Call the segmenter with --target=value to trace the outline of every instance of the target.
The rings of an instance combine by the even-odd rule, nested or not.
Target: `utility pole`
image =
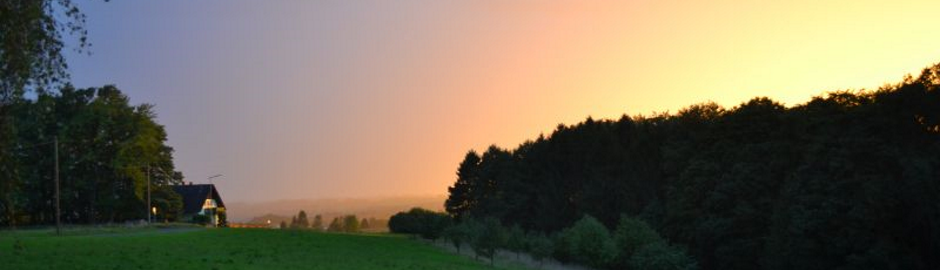
[[[56,227],[56,231],[57,235],[60,235],[61,226],[60,213],[60,191],[59,170],[59,166],[58,143],[57,136],[54,136],[53,144],[54,144],[54,160],[55,167],[54,171],[55,189],[55,195]]]
[[[147,222],[148,226],[151,225],[151,221],[152,219],[151,215],[152,211],[151,200],[151,186],[150,181],[151,183],[150,174],[150,167],[148,164],[146,173],[147,177],[147,216],[148,218]]]

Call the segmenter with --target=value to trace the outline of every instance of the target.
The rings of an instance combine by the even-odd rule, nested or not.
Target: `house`
[[[224,226],[226,222],[225,217],[225,205],[219,193],[213,184],[198,184],[194,185],[190,183],[186,185],[179,185],[173,186],[174,191],[181,196],[183,203],[183,208],[182,215],[180,220],[197,222],[203,217],[196,217],[200,215],[208,218],[203,220],[210,226]]]

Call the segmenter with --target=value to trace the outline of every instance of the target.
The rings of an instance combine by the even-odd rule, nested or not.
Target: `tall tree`
[[[11,0],[0,2],[0,199],[5,218],[11,225],[15,223],[15,215],[18,202],[15,194],[20,188],[20,180],[19,167],[22,162],[18,162],[12,146],[15,142],[16,118],[11,115],[15,102],[19,101],[30,88],[41,93],[60,85],[68,79],[67,66],[61,52],[64,47],[63,35],[70,34],[77,36],[79,50],[88,46],[84,25],[85,17],[70,0]]]
[[[334,218],[328,226],[327,231],[332,232],[344,232],[345,230],[344,224],[342,219],[340,218],[342,217],[336,216],[338,217],[334,217]]]
[[[128,98],[112,85],[99,88],[77,89],[67,86],[57,93],[40,93],[35,100],[19,100],[13,113],[20,122],[15,134],[16,146],[9,149],[18,157],[19,188],[12,192],[16,199],[15,205],[5,209],[24,208],[17,216],[34,224],[49,224],[54,221],[53,180],[52,137],[58,137],[60,158],[62,220],[69,223],[125,220],[146,217],[146,193],[147,181],[151,181],[153,205],[167,218],[172,219],[181,207],[181,199],[172,190],[171,185],[181,183],[182,174],[174,170],[172,155],[173,149],[166,145],[166,132],[156,121],[151,104],[131,105]],[[12,223],[15,219],[6,218],[0,221]]]
[[[354,215],[347,215],[343,217],[343,229],[345,232],[352,233],[359,232],[361,230],[358,218]]]
[[[297,216],[297,226],[295,227],[302,229],[306,229],[310,226],[307,215],[304,210],[300,210]]]
[[[448,188],[450,195],[445,203],[445,210],[453,215],[458,216],[466,214],[477,204],[471,194],[478,185],[480,165],[481,158],[477,153],[472,150],[466,154],[464,159],[460,164],[457,171],[457,180],[454,186]]]
[[[315,230],[319,231],[324,229],[323,226],[323,220],[322,215],[318,214],[316,214],[312,222],[311,227],[314,231]]]
[[[11,0],[0,2],[0,105],[8,105],[23,94],[30,87],[41,92],[54,88],[68,79],[67,64],[62,52],[64,46],[63,35],[72,35],[78,39],[77,49],[82,50],[91,44],[87,40],[87,31],[84,27],[86,17],[71,0],[32,0],[28,1]]]

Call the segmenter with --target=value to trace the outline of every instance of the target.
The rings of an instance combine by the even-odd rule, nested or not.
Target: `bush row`
[[[469,245],[478,257],[490,258],[491,264],[498,250],[504,250],[528,254],[534,259],[540,262],[552,258],[564,263],[574,263],[601,269],[687,270],[698,269],[696,261],[688,255],[685,249],[669,243],[644,221],[623,215],[612,232],[593,216],[585,215],[570,227],[551,234],[523,230],[519,225],[506,227],[494,218],[475,219],[467,218],[459,222],[454,222],[445,214],[419,208],[414,208],[407,212],[402,212],[392,216],[389,225],[392,232],[418,235],[426,239],[435,240],[441,238],[448,240],[459,252],[461,248]]]

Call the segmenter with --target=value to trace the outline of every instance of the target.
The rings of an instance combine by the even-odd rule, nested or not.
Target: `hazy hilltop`
[[[248,222],[255,218],[264,216],[273,217],[284,217],[288,220],[300,210],[304,210],[311,217],[317,214],[322,214],[325,218],[348,214],[354,214],[360,217],[372,217],[385,219],[398,212],[407,210],[413,207],[420,207],[441,212],[447,195],[429,195],[427,196],[409,196],[362,198],[335,198],[300,200],[280,200],[254,203],[236,202],[228,203],[226,209],[229,221],[240,222]]]

